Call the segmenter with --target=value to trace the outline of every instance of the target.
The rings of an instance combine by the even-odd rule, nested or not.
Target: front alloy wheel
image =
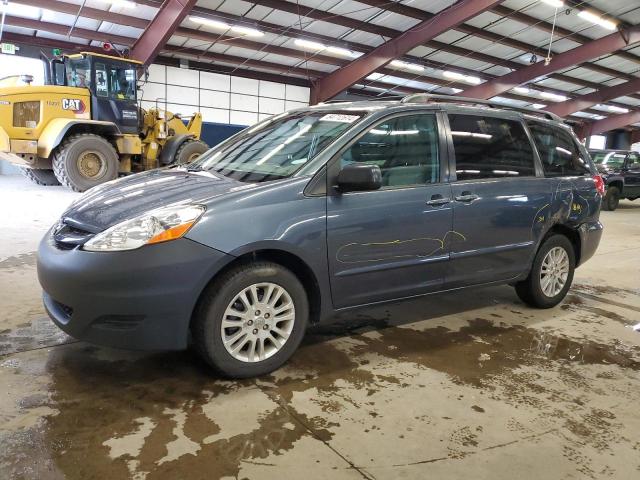
[[[232,357],[243,362],[258,362],[270,358],[282,348],[289,338],[294,327],[295,315],[295,307],[289,293],[282,287],[273,283],[257,283],[244,289],[234,297],[226,309],[221,326],[221,334],[225,348]]]
[[[225,377],[240,378],[253,377],[271,372],[281,366],[295,351],[303,338],[309,316],[309,305],[305,288],[295,274],[280,264],[266,261],[255,261],[237,265],[215,279],[204,292],[195,310],[191,328],[194,346],[203,359],[217,372]]]

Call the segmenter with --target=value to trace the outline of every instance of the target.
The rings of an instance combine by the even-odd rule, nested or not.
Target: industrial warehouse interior
[[[0,479],[617,479],[640,479],[640,11],[640,0],[0,0],[0,423]]]

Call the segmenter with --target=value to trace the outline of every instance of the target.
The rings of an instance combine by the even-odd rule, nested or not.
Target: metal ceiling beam
[[[461,24],[454,29],[457,31],[479,37],[497,44],[506,46],[523,51],[525,53],[534,53],[540,58],[546,57],[547,51],[543,48],[532,45],[477,27],[465,24]],[[385,0],[357,0],[362,3],[380,8],[385,10],[412,18],[423,20],[433,17],[435,15],[425,11],[411,6]],[[579,65],[596,72],[611,76],[615,78],[621,78],[630,79],[627,74],[589,62]],[[254,0],[254,3],[271,2],[289,3],[281,0]],[[552,55],[557,55],[552,50]],[[333,22],[333,18],[329,21]]]
[[[609,54],[633,44],[640,42],[640,26],[635,26],[623,32],[616,32],[555,56],[548,66],[541,62],[528,66],[485,83],[465,90],[462,95],[477,98],[488,99],[501,94],[515,87],[526,83],[539,77],[548,75],[554,72],[600,56]]]
[[[545,109],[562,117],[564,117],[575,112],[583,110],[597,104],[603,103],[616,98],[629,95],[640,91],[640,77],[638,79],[614,86],[601,89],[589,94],[577,97],[571,100],[554,104]]]
[[[354,42],[348,42],[331,37],[267,22],[252,20],[242,17],[201,7],[196,5],[191,12],[207,17],[254,27],[275,34],[308,39],[329,45],[347,48],[365,53],[371,51],[374,47]],[[456,55],[511,69],[518,69],[522,67],[520,63],[433,40],[424,44],[424,46]],[[149,22],[141,18],[106,11],[84,6],[81,16],[101,21],[106,21],[142,29],[146,28]],[[77,14],[77,6],[56,0],[34,0],[30,2],[18,0],[15,2],[69,14]],[[350,28],[355,28],[374,31],[380,30],[389,36],[395,36],[401,33],[400,31],[374,25],[348,18],[345,23],[340,16],[332,16],[339,24],[343,23]],[[260,44],[256,42],[249,44],[242,44],[242,39],[224,38],[200,30],[201,39],[212,42],[216,39],[245,48],[257,48]],[[601,84],[582,80],[568,75],[554,74],[550,78],[585,87],[597,89],[603,88]],[[425,65],[456,70],[463,74],[479,76],[484,79],[495,78],[475,71],[428,60]],[[138,0],[138,2],[156,8],[161,8],[162,0]],[[181,29],[182,34],[191,37],[197,30],[189,29]],[[296,5],[276,0],[269,5],[277,8],[282,3],[287,3],[295,9]],[[611,70],[605,69],[615,76],[622,75],[632,79],[636,77]],[[314,11],[318,18],[323,18],[318,12],[307,7],[302,7],[307,15]],[[564,94],[568,92],[556,89],[545,89],[551,93]],[[405,56],[406,61],[421,62],[417,57]],[[399,5],[399,8],[409,8],[408,14],[414,14],[415,8]],[[491,10],[495,11],[506,8],[499,6]],[[375,4],[375,0],[368,0],[364,3]],[[640,94],[632,97],[640,99]],[[239,44],[233,40],[241,40]],[[386,4],[386,0],[379,5]]]
[[[197,0],[165,0],[162,6],[155,16],[135,43],[130,53],[131,58],[137,59],[146,65],[150,64],[166,43],[195,4]]]
[[[576,132],[581,140],[593,135],[599,134],[616,129],[624,128],[640,121],[640,111],[633,111],[628,113],[614,116],[588,124],[586,124]]]
[[[416,46],[428,41],[501,2],[503,0],[462,0],[438,14],[434,19],[426,20],[383,44],[344,67],[319,80],[312,90],[311,99],[312,103],[320,102],[328,99],[382,67],[394,59],[405,54]]]

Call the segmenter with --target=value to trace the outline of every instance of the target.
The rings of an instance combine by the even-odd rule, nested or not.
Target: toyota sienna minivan
[[[216,372],[229,377],[250,377],[275,370],[294,353],[308,326],[327,321],[338,311],[444,291],[493,284],[511,284],[522,301],[536,308],[550,308],[562,301],[571,285],[575,268],[593,256],[603,231],[599,216],[604,186],[586,151],[569,128],[550,113],[509,109],[471,99],[415,95],[402,100],[321,104],[277,115],[239,133],[187,165],[179,165],[130,176],[91,189],[71,205],[43,239],[39,247],[38,272],[46,308],[54,323],[74,338],[108,346],[158,350],[185,349],[191,343]]]

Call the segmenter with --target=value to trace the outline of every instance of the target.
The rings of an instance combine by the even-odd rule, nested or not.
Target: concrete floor
[[[0,177],[0,209],[3,226],[0,235],[0,478],[144,479],[289,478],[317,479],[477,478],[503,479],[640,478],[640,417],[637,413],[640,387],[640,333],[631,328],[640,322],[640,202],[622,202],[619,211],[602,213],[605,233],[597,256],[578,270],[571,293],[562,306],[545,312],[526,308],[508,286],[446,294],[362,311],[336,320],[336,324],[312,331],[290,363],[272,376],[246,381],[222,381],[213,377],[192,353],[143,354],[101,348],[69,339],[49,322],[42,308],[35,270],[35,250],[40,237],[76,195],[57,187],[34,187],[20,177]]]

